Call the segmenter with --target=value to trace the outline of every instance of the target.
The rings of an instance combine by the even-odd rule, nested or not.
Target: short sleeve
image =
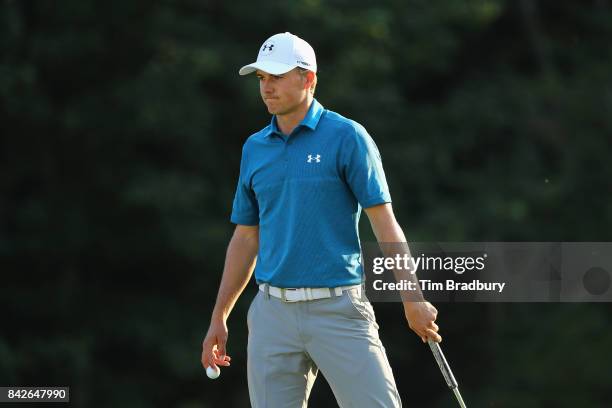
[[[342,150],[341,158],[343,173],[346,181],[361,206],[366,208],[385,203],[392,202],[383,168],[380,153],[375,143],[371,137],[363,127],[358,125],[354,127],[353,134],[347,135]]]
[[[232,223],[242,225],[259,225],[259,206],[254,192],[251,187],[250,179],[246,157],[246,144],[243,148],[243,150],[240,167],[240,173],[232,208],[231,221]]]

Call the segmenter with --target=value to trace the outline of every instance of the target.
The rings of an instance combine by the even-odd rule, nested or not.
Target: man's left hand
[[[425,302],[404,302],[404,312],[410,328],[425,342],[429,339],[431,339],[436,342],[442,342],[442,337],[437,332],[439,331],[439,327],[435,322],[437,315],[437,311],[435,307],[428,302],[424,301]]]

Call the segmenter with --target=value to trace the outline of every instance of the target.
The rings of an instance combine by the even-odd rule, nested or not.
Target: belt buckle
[[[298,302],[300,300],[288,300],[286,296],[286,291],[296,291],[300,288],[280,288],[281,294],[281,299],[283,302],[290,303]]]

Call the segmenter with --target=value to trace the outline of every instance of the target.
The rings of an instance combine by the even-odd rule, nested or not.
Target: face
[[[300,73],[297,69],[294,69],[282,75],[272,75],[263,71],[257,70],[256,75],[259,80],[261,97],[266,105],[270,114],[281,115],[289,114],[297,110],[307,99],[309,91],[308,80],[306,75]]]

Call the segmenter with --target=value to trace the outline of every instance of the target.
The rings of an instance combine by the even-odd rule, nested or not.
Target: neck
[[[313,101],[313,96],[309,94],[306,99],[292,111],[284,114],[276,115],[276,119],[278,128],[283,134],[288,135],[294,130],[305,117]]]

